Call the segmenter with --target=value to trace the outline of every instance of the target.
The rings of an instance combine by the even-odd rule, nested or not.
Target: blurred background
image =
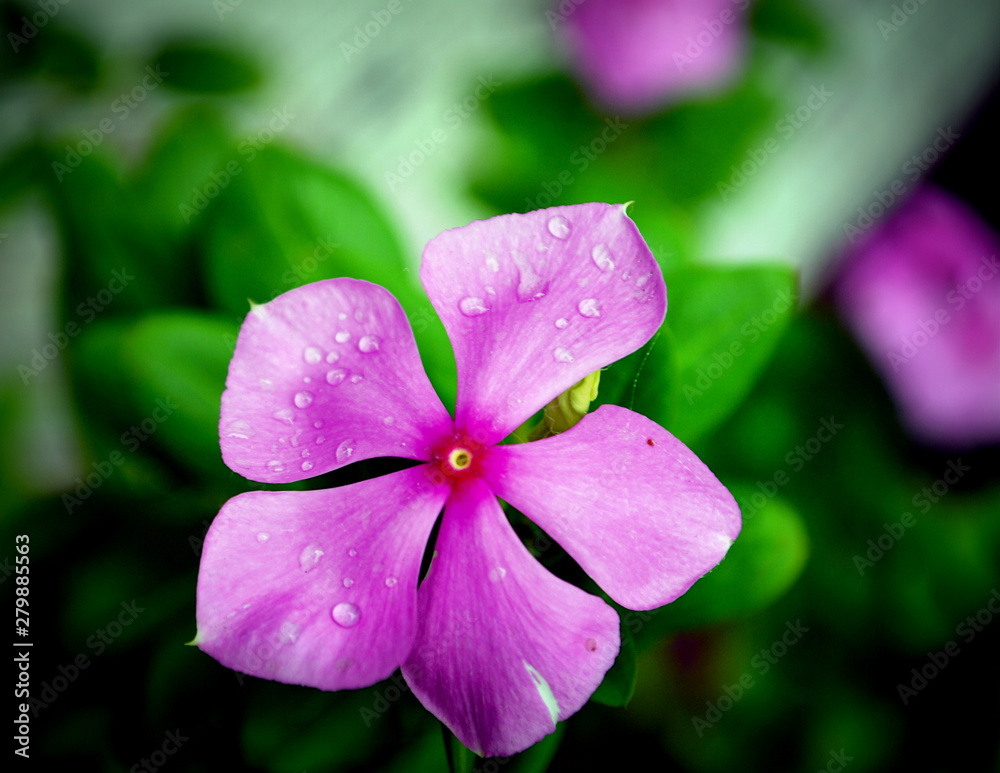
[[[999,4],[921,0],[576,0],[462,4],[437,0],[267,4],[258,0],[32,0],[0,3],[0,579],[11,608],[28,587],[30,630],[14,643],[30,642],[30,757],[86,770],[447,771],[448,736],[395,677],[369,689],[332,694],[240,676],[190,646],[201,540],[222,504],[238,492],[263,488],[227,470],[218,451],[217,421],[226,369],[247,305],[329,276],[361,277],[388,286],[408,309],[430,377],[447,404],[454,401],[454,366],[443,333],[415,277],[423,244],[441,230],[493,215],[589,201],[625,202],[665,272],[670,300],[667,322],[654,342],[602,373],[599,401],[627,405],[655,419],[693,448],[741,502],[745,529],[725,560],[680,600],[656,612],[622,612],[623,653],[594,699],[547,740],[509,760],[451,760],[458,770],[561,771],[640,765],[679,771],[1000,770],[1000,288],[995,191]],[[298,487],[326,487],[381,474],[387,462],[363,462]],[[554,572],[586,583],[568,557],[552,546],[539,557]],[[16,535],[28,535],[30,574],[18,571]],[[545,542],[513,512],[518,527],[535,548]]]

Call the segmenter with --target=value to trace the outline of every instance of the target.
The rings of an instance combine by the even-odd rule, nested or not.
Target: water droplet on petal
[[[516,296],[519,302],[532,302],[547,296],[549,283],[539,275],[527,257],[514,250],[512,256],[518,271],[518,284],[516,290]]]
[[[272,414],[273,418],[292,424],[293,422],[294,415],[291,409],[279,409]]]
[[[318,364],[323,358],[322,350],[314,345],[304,348],[303,357],[306,363],[311,364]]]
[[[313,462],[308,460],[301,463],[301,467],[302,471],[307,472],[311,470],[314,466]]]
[[[338,316],[338,320],[343,321],[347,319],[347,315],[345,312],[341,312],[336,316]]]
[[[638,287],[643,287],[648,281],[652,275],[651,273],[648,273],[636,279],[635,286]]]
[[[356,309],[353,314],[354,319],[358,322],[362,322],[365,317],[364,312],[360,309]]]
[[[331,351],[326,355],[325,361],[330,364],[334,363],[340,359],[340,355],[335,351]]]
[[[602,271],[610,271],[614,269],[615,265],[610,251],[606,245],[599,243],[593,247],[591,254],[594,262]]]
[[[494,273],[499,273],[499,264],[495,256],[492,255],[486,258],[486,265],[489,270]]]
[[[363,375],[359,374],[355,374],[350,377],[350,382],[355,384],[360,383],[364,379]]]
[[[596,299],[592,298],[581,300],[578,306],[578,310],[580,314],[586,317],[595,318],[600,316],[601,314],[599,305]]]
[[[259,532],[256,537],[258,542],[263,543],[270,539],[270,535],[265,532]]]
[[[627,281],[631,278],[631,274],[628,270],[624,270],[626,271],[623,271],[621,277],[623,281]]]
[[[335,334],[335,340],[339,343],[344,343],[350,340],[351,336],[350,332],[346,330],[342,330]]]
[[[389,426],[394,425],[395,421],[394,417],[390,416],[386,416],[383,420],[384,425]]]
[[[356,557],[357,555],[357,550],[352,548],[353,549],[349,549],[348,554],[351,557]]]
[[[281,461],[277,460],[270,460],[266,465],[269,472],[274,473],[280,473],[284,471],[284,465]]]
[[[597,649],[597,643],[596,639],[592,638],[585,639],[584,645],[587,650],[594,653]]]
[[[486,304],[483,298],[470,296],[462,299],[459,303],[459,308],[462,314],[467,317],[473,317],[482,315],[489,311],[489,307]]]
[[[296,393],[293,399],[295,406],[302,409],[309,407],[313,401],[313,394],[308,391],[301,391]]]
[[[555,326],[559,329],[564,329],[568,327],[569,323],[567,319],[563,318],[556,319]]]
[[[498,582],[504,579],[507,573],[505,568],[501,567],[496,567],[491,569],[489,573],[489,580],[492,582]]]
[[[322,428],[323,424],[323,420],[318,420],[313,423],[314,428],[318,429]]]
[[[554,349],[553,355],[555,360],[562,363],[572,363],[575,359],[569,350],[562,347]]]
[[[307,573],[314,569],[324,554],[324,552],[317,544],[309,544],[301,553],[299,559],[300,568]]]
[[[354,627],[360,621],[361,613],[360,609],[355,605],[349,602],[341,602],[332,608],[331,615],[334,621],[341,627],[348,628]]]
[[[566,218],[559,216],[555,216],[548,221],[547,227],[550,234],[555,237],[561,239],[565,239],[569,236],[570,230],[570,225]]]
[[[248,439],[251,428],[248,422],[240,420],[232,422],[229,426],[230,431],[227,436],[231,438]]]
[[[351,440],[344,440],[338,447],[336,451],[336,458],[339,463],[346,463],[353,456],[355,449],[355,441]]]
[[[344,578],[343,582],[342,580],[343,587],[348,588],[352,587],[354,584],[354,580],[351,578]]]
[[[381,342],[377,336],[373,335],[365,335],[359,340],[358,347],[362,353],[372,353],[379,350]]]
[[[385,581],[385,586],[389,588],[394,587],[397,583],[397,578],[393,577],[387,577]]]
[[[327,384],[336,385],[341,383],[347,375],[347,371],[342,368],[336,368],[327,372],[326,377]]]
[[[320,445],[324,443],[325,441],[325,437],[321,435],[320,435],[316,437],[315,442],[316,445]]]
[[[262,390],[267,391],[273,391],[273,381],[264,377],[259,380],[259,384]]]

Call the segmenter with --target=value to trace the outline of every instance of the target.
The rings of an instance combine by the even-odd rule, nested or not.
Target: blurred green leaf
[[[64,22],[63,18],[57,15],[62,5],[53,6],[57,13],[39,13],[40,6],[5,2],[0,9],[0,33],[6,44],[0,48],[0,81],[21,77],[29,77],[37,74],[57,82],[73,91],[91,92],[100,82],[103,69],[99,49],[92,40]]]
[[[610,706],[617,707],[627,705],[631,698],[635,689],[637,674],[637,663],[634,643],[630,630],[621,622],[621,648],[615,662],[596,691],[591,697],[591,700]]]
[[[799,0],[757,0],[752,9],[751,25],[756,35],[796,45],[813,54],[822,52],[827,47],[827,39],[822,22],[813,8]]]
[[[207,94],[220,94],[247,91],[257,87],[261,83],[263,76],[259,66],[246,55],[221,43],[197,40],[177,40],[166,43],[152,59],[150,66],[164,77],[164,83],[170,88],[182,91]]]
[[[427,371],[446,404],[454,398],[456,379],[451,347],[443,328],[426,295],[407,269],[393,228],[369,195],[348,177],[287,149],[269,145],[260,150],[246,144],[239,146],[238,170],[216,200],[204,233],[209,290],[218,305],[242,319],[247,309],[247,299],[261,304],[292,288],[323,279],[343,276],[364,279],[389,289],[407,310]]]
[[[124,340],[124,357],[136,406],[143,411],[143,418],[130,436],[132,443],[144,443],[146,438],[155,438],[156,444],[170,451],[174,458],[203,475],[226,474],[219,448],[218,427],[220,404],[237,331],[236,324],[191,312],[174,312],[147,316],[136,324]]]
[[[740,404],[770,358],[796,306],[797,295],[795,274],[784,266],[726,267],[692,265],[678,268],[667,276],[670,301],[667,323],[674,336],[677,379],[670,394],[671,406],[659,405],[654,413],[647,413],[687,443],[696,439],[714,427]]]
[[[771,498],[744,522],[742,531],[721,563],[698,581],[688,592],[672,603],[652,613],[632,612],[625,616],[636,631],[639,645],[653,643],[666,633],[708,626],[747,617],[775,602],[796,582],[806,564],[809,540],[799,515],[779,498]],[[740,501],[749,496],[749,487],[732,486],[733,493]]]
[[[63,298],[66,322],[86,326],[100,316],[144,312],[180,301],[188,290],[186,277],[174,275],[171,255],[159,241],[142,231],[135,201],[125,187],[118,171],[101,148],[93,150],[89,141],[78,136],[51,151],[44,181],[61,231],[65,261]]]
[[[7,208],[34,188],[43,175],[50,171],[45,163],[49,158],[36,141],[30,140],[14,147],[0,158],[0,210]]]
[[[198,220],[201,210],[191,205],[208,185],[217,185],[214,179],[224,179],[227,163],[236,163],[236,146],[218,109],[208,105],[193,105],[179,112],[160,128],[152,143],[149,156],[133,181],[132,188],[139,203],[139,214],[145,221],[150,234],[179,251],[184,240]],[[186,276],[195,270],[185,261],[176,265],[176,270]]]

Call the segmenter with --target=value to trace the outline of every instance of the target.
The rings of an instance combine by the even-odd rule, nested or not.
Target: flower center
[[[447,463],[456,471],[464,470],[470,467],[472,463],[473,457],[472,453],[465,448],[459,447],[452,450],[448,456]]]
[[[487,448],[481,444],[474,441],[464,433],[460,432],[442,439],[433,450],[432,468],[435,477],[442,481],[449,480],[455,482],[461,479],[472,477],[478,477],[482,472],[482,464],[486,456]]]

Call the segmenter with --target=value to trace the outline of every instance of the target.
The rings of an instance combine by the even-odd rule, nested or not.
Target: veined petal
[[[286,483],[321,474],[349,463],[382,455],[424,460],[430,459],[429,444],[451,429],[452,422],[424,373],[409,323],[396,299],[385,288],[360,280],[343,278],[320,281],[289,291],[266,304],[253,307],[242,326],[222,399],[220,434],[223,457],[229,468],[254,481]]]
[[[741,529],[740,511],[731,494],[686,446],[651,420],[621,407],[606,405],[584,418],[575,428],[551,438],[524,444],[499,446],[491,450],[486,478],[496,494],[513,505],[547,531],[616,602],[633,609],[650,609],[673,601],[722,559]]]
[[[197,645],[224,665],[255,676],[330,690],[367,686],[389,676],[400,665],[412,646],[416,628],[416,589],[420,565],[427,538],[448,493],[448,487],[431,483],[424,465],[344,487],[310,492],[249,492],[231,499],[215,519],[204,543],[197,592]]]
[[[551,575],[531,556],[515,535],[493,494],[481,480],[472,480],[454,491],[446,507],[430,572],[418,591],[419,627],[413,650],[403,667],[403,674],[417,698],[469,748],[485,756],[508,755],[524,749],[555,729],[556,722],[578,711],[600,683],[614,661],[620,646],[617,614],[605,602]]]
[[[458,374],[456,425],[478,434],[477,440],[486,444],[499,441],[540,408],[587,375],[627,355],[645,343],[664,321],[667,293],[661,271],[623,205],[593,203],[501,216],[444,232],[429,242],[422,257],[421,279],[448,332],[455,351]]]

